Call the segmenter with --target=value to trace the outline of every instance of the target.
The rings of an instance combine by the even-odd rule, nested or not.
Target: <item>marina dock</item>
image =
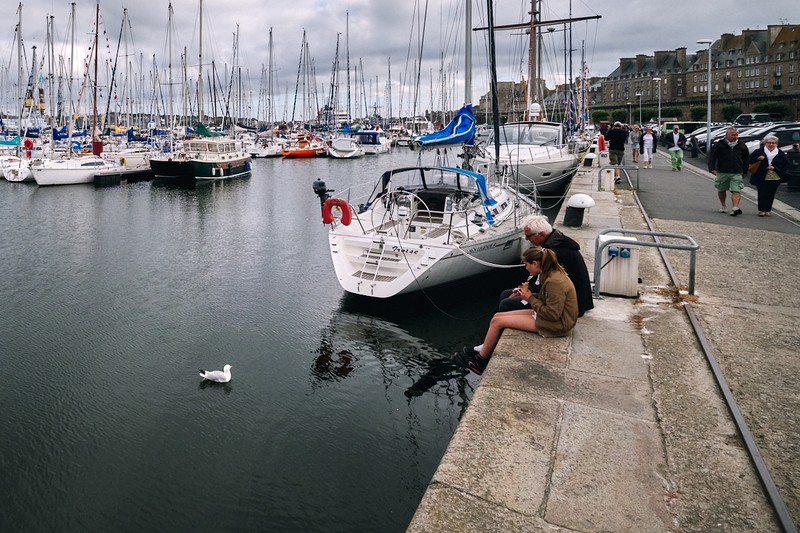
[[[693,190],[675,188],[674,198],[661,202],[653,221],[659,231],[690,235],[699,243],[695,296],[674,289],[657,249],[640,247],[638,297],[601,296],[567,338],[545,339],[526,332],[506,330],[407,531],[412,532],[543,532],[790,531],[800,516],[800,494],[797,487],[800,425],[796,416],[800,386],[791,383],[798,372],[800,301],[796,268],[800,250],[799,211],[778,200],[774,219],[757,218],[752,188],[742,192],[745,219],[718,212],[717,198],[703,159],[688,160],[681,172],[672,172],[665,153],[657,153],[654,169],[642,170],[640,196],[661,184],[691,179]],[[612,171],[601,171],[596,165],[580,168],[567,195],[588,193],[597,203],[585,213],[581,227],[564,227],[565,206],[554,225],[580,243],[591,276],[597,236],[606,228],[648,229],[630,187],[615,186]],[[690,302],[731,391],[741,406],[779,496],[778,509],[769,497],[770,486],[759,476],[744,441],[688,319],[685,303]],[[671,249],[665,252],[683,285],[689,277],[689,253]],[[698,220],[688,215],[691,211],[705,210]],[[689,207],[693,195],[704,207]]]

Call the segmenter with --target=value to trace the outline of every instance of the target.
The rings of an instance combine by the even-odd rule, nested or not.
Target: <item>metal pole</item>
[[[712,39],[700,39],[696,43],[707,45],[707,53],[706,57],[707,61],[707,113],[706,136],[707,140],[706,145],[706,155],[710,154],[711,124],[711,65],[710,48],[712,43]]]
[[[641,93],[637,96],[639,96],[639,124],[641,128],[642,120],[642,95]]]
[[[660,133],[661,117],[661,87],[660,89],[661,81],[661,77],[656,77],[652,80],[657,82],[658,100],[658,114],[657,125]]]

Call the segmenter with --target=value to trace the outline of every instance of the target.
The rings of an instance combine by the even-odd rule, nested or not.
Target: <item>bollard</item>
[[[597,157],[595,153],[588,153],[584,155],[583,162],[583,166],[586,167],[592,167],[595,161],[596,157]]]
[[[593,198],[585,194],[580,193],[572,196],[568,201],[563,224],[570,227],[580,227],[583,222],[583,217],[585,209],[592,208],[595,204]]]

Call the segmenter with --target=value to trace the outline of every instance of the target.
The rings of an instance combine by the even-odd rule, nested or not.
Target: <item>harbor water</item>
[[[367,301],[344,294],[333,273],[313,181],[319,178],[338,191],[358,182],[373,182],[383,170],[416,162],[417,153],[397,149],[390,154],[354,160],[254,160],[251,178],[179,187],[148,181],[99,188],[89,185],[41,188],[33,184],[0,182],[0,291],[3,314],[0,326],[3,384],[0,390],[0,531],[404,531],[479,381],[451,361],[450,354],[461,346],[479,343],[500,289],[522,276],[521,270],[475,279],[439,290],[388,301]],[[204,383],[197,369],[220,369],[227,363],[234,365],[230,384]]]

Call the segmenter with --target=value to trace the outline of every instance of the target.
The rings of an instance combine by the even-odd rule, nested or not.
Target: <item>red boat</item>
[[[284,157],[300,158],[303,157],[315,157],[326,152],[326,146],[323,140],[317,137],[309,137],[300,138],[294,143],[285,147],[282,153]]]

